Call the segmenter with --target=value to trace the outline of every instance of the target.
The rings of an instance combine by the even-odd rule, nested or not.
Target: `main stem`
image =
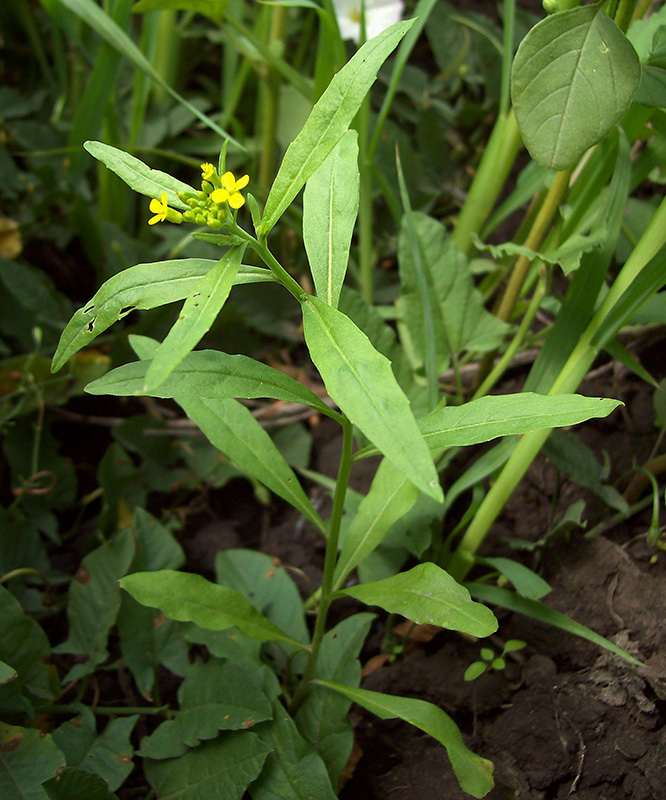
[[[346,493],[351,472],[352,462],[353,426],[347,418],[343,417],[342,425],[343,431],[343,441],[330,522],[325,557],[320,601],[314,629],[310,656],[301,680],[296,690],[290,706],[290,712],[294,714],[307,694],[309,684],[314,675],[319,650],[325,633],[327,615],[333,596],[333,582],[338,553],[339,537]]]

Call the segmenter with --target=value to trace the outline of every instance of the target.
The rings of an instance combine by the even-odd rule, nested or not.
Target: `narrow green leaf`
[[[257,734],[271,751],[257,780],[251,785],[249,790],[253,800],[310,800],[314,797],[318,800],[335,800],[336,794],[333,789],[324,764],[321,758],[310,744],[303,739],[293,721],[279,701],[273,703],[273,721],[258,728]]]
[[[92,156],[103,163],[132,189],[141,194],[151,198],[160,198],[162,192],[166,192],[168,205],[178,209],[185,209],[190,208],[178,196],[179,192],[197,193],[195,189],[166,173],[150,168],[143,162],[125,151],[98,141],[86,141],[83,146]]]
[[[121,587],[130,593],[136,600],[144,605],[159,609],[169,618],[182,621],[191,621],[205,629],[220,630],[235,626],[251,638],[261,641],[278,641],[300,648],[305,646],[288,636],[255,610],[253,606],[237,591],[211,583],[199,575],[168,570],[146,573],[134,573],[123,578],[120,582]]]
[[[466,446],[492,440],[498,437],[516,435],[549,428],[566,427],[583,422],[589,419],[605,417],[623,403],[610,398],[594,398],[573,394],[565,394],[554,396],[523,392],[523,393],[483,397],[460,406],[447,406],[435,410],[417,422],[427,444],[432,450],[457,446]],[[379,452],[378,448],[366,447],[356,455],[365,457],[375,455]]]
[[[342,694],[382,719],[403,719],[436,739],[446,748],[449,759],[462,789],[476,798],[482,798],[494,787],[492,762],[478,756],[468,749],[464,743],[460,731],[455,723],[443,710],[432,704],[417,698],[397,697],[377,692],[344,686],[336,683],[319,680],[318,683]]]
[[[343,136],[352,122],[365,96],[374,82],[380,67],[414,22],[404,21],[393,25],[365,44],[335,76],[314,107],[301,132],[288,148],[267,199],[259,234],[265,238],[313,173],[323,162]]]
[[[224,733],[215,739],[190,750],[180,757],[161,761],[146,760],[144,769],[147,777],[158,797],[164,800],[211,800],[218,797],[227,800],[241,800],[247,788],[258,776],[270,749],[252,731],[235,731]]]
[[[208,17],[214,22],[218,24],[223,20],[225,12],[230,0],[138,0],[133,9],[133,13],[140,13],[168,9],[188,11],[201,14]]]
[[[57,774],[65,765],[65,758],[49,734],[44,734],[41,730],[13,726],[0,722],[0,797],[9,800],[45,800],[46,795],[40,784]]]
[[[90,26],[93,30],[139,69],[155,81],[177,101],[186,108],[203,123],[223,139],[228,139],[242,150],[246,149],[197,108],[176,92],[173,88],[168,85],[133,41],[93,0],[59,0],[62,4]]]
[[[419,495],[418,489],[395,467],[387,459],[383,459],[373,479],[369,492],[363,499],[345,535],[343,546],[336,565],[333,584],[336,588],[342,586],[350,572],[383,541],[394,523],[404,515],[414,504]]]
[[[494,615],[486,606],[472,601],[467,590],[445,571],[431,562],[425,562],[407,571],[377,582],[362,584],[341,590],[339,594],[353,597],[371,606],[378,606],[392,613],[399,614],[418,624],[430,624],[480,637],[488,636],[497,630],[498,625]]]
[[[276,494],[284,499],[301,513],[323,533],[327,529],[307,497],[293,471],[288,465],[268,434],[253,416],[249,410],[235,400],[200,399],[193,396],[179,396],[175,398],[189,417],[202,431],[214,446],[226,454],[240,469],[256,478]]]
[[[164,382],[173,371],[211,328],[228,297],[239,269],[245,245],[231,248],[204,277],[195,291],[187,297],[177,320],[156,352],[147,372],[145,380],[145,393],[151,392]]]
[[[322,164],[307,181],[303,199],[303,236],[316,291],[318,297],[332,307],[337,308],[340,293],[348,265],[350,244],[358,212],[359,198],[358,138],[357,131],[347,131]]]
[[[523,564],[512,559],[501,557],[479,558],[479,562],[496,570],[510,581],[519,594],[533,600],[538,600],[551,592],[551,587],[544,579]]]
[[[512,79],[512,94],[516,120],[528,151],[541,166],[556,170],[563,170],[574,166],[585,151],[603,139],[625,113],[640,82],[641,69],[637,54],[632,45],[603,9],[606,4],[602,2],[550,15],[535,26],[522,41],[514,60]]]
[[[466,583],[471,595],[484,602],[499,606],[556,627],[593,643],[625,659],[636,666],[644,666],[641,662],[605,638],[567,616],[544,605],[537,601],[523,597],[510,590],[479,583]]]
[[[313,361],[321,374],[329,394],[348,417],[411,482],[427,495],[441,501],[442,494],[434,464],[417,426],[406,397],[398,385],[391,369],[390,362],[375,349],[367,338],[348,317],[315,298],[308,298],[302,305],[305,338]]]
[[[193,292],[206,274],[212,269],[216,262],[209,259],[189,258],[136,265],[115,275],[103,284],[90,301],[76,312],[64,330],[53,359],[52,372],[58,371],[71,356],[94,340],[99,335],[120,319],[135,309],[150,309],[186,298]],[[273,280],[270,270],[254,267],[242,266],[236,276],[235,285]]]
[[[311,391],[297,381],[276,369],[243,355],[233,355],[211,350],[200,350],[189,353],[162,384],[150,392],[151,396],[180,398],[195,397],[202,399],[217,400],[232,398],[268,398],[306,405],[323,414],[330,415],[332,411]],[[144,394],[145,377],[149,368],[150,360],[122,365],[86,386],[86,391],[92,394],[113,394],[117,396],[139,396]]]
[[[615,408],[622,405],[621,401],[608,398],[592,398],[574,394],[551,396],[541,395],[527,393],[483,397],[460,406],[448,406],[434,411],[418,423],[429,447],[433,448],[470,445],[491,440],[500,436],[520,434],[535,430],[574,425],[592,418],[607,417]]]

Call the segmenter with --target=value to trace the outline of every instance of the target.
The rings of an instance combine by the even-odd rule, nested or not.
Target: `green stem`
[[[632,21],[638,0],[620,0],[614,19],[615,23],[623,33],[626,33]]]
[[[289,291],[300,304],[307,295],[305,291],[278,261],[270,251],[264,239],[258,240],[238,225],[234,225],[232,228],[233,233],[247,242],[250,247],[262,258],[267,267],[271,270],[277,281]]]
[[[321,598],[317,614],[309,659],[290,706],[290,713],[295,713],[305,697],[314,674],[319,650],[325,633],[327,613],[334,596],[333,583],[338,553],[338,543],[346,493],[351,472],[352,462],[353,424],[344,417],[342,422],[343,440],[329,529],[325,557],[321,591]]]
[[[505,0],[503,6],[503,48],[502,67],[501,86],[499,106],[499,116],[506,117],[510,110],[510,93],[511,73],[515,33],[515,0]]]
[[[259,184],[264,192],[268,191],[275,175],[277,156],[276,135],[280,93],[281,77],[278,71],[273,67],[268,67],[266,75],[260,84],[259,106],[261,125],[261,152],[259,172]],[[285,48],[285,43],[287,19],[287,7],[275,5],[271,7],[270,27],[268,37],[268,47],[274,52],[279,49],[281,58]]]
[[[568,187],[572,170],[568,169],[557,173],[553,182],[536,217],[525,243],[525,247],[531,250],[537,250],[541,245],[558,210],[561,201]],[[532,260],[525,256],[520,256],[514,265],[510,279],[495,316],[506,322],[511,316],[519,296]]]
[[[638,244],[616,278],[600,308],[590,322],[548,393],[553,395],[575,392],[598,354],[598,348],[591,344],[596,333],[618,300],[638,276],[641,271],[666,242],[666,198],[664,198]],[[485,498],[458,546],[448,567],[449,572],[458,580],[463,581],[474,562],[474,555],[482,543],[487,533],[550,434],[549,428],[524,435]]]
[[[472,250],[472,234],[478,234],[489,215],[508,177],[522,144],[513,111],[507,114],[498,116],[492,131],[466,199],[452,234],[452,239],[461,251],[467,254]]]

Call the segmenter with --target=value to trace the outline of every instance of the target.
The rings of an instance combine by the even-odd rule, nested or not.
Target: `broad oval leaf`
[[[158,348],[149,366],[145,381],[146,392],[154,390],[167,378],[210,329],[227,299],[233,285],[245,249],[245,245],[230,248],[204,277],[195,290],[188,296],[176,321],[164,340]]]
[[[181,621],[192,622],[207,630],[221,630],[235,626],[250,638],[262,641],[278,641],[303,649],[308,649],[304,645],[285,634],[257,611],[238,591],[212,583],[199,575],[169,570],[161,570],[156,572],[136,573],[125,576],[120,582],[121,587],[127,591],[139,602],[147,606],[160,609],[167,617]]]
[[[261,237],[266,237],[278,220],[300,191],[308,179],[323,162],[349,128],[365,96],[374,82],[379,68],[413,24],[413,20],[396,23],[363,45],[344,67],[338,72],[313,108],[302,130],[288,148],[267,199],[263,219],[259,231]]]
[[[351,596],[371,606],[378,606],[391,613],[399,614],[418,624],[430,624],[480,637],[488,636],[497,630],[497,621],[493,613],[485,606],[472,600],[467,590],[444,570],[431,562],[425,562],[408,571],[376,582],[357,585],[340,591],[340,594]]]
[[[464,743],[461,733],[454,721],[440,708],[422,699],[400,697],[358,688],[354,688],[318,679],[316,683],[338,692],[382,719],[403,719],[433,737],[444,746],[461,788],[475,798],[483,798],[493,787],[493,764],[469,750]]]
[[[516,54],[512,75],[512,94],[516,120],[527,149],[536,162],[547,168],[561,170],[573,167],[586,150],[600,141],[617,123],[628,109],[641,78],[640,62],[633,46],[604,11],[604,2],[554,14],[541,21],[524,38]]]
[[[52,372],[58,371],[70,357],[87,345],[113,324],[135,309],[146,310],[184,299],[192,292],[215,264],[215,260],[194,258],[139,264],[113,276],[103,284],[90,301],[76,311],[63,332],[52,362]],[[235,278],[235,285],[258,282],[268,282],[274,280],[270,270],[256,267],[242,266]]]
[[[39,785],[43,782],[57,775],[65,766],[65,757],[56,745],[51,735],[47,734],[35,728],[25,728],[0,722],[0,797],[15,800],[38,800],[47,797]]]
[[[348,417],[417,488],[437,500],[442,500],[442,492],[433,461],[409,406],[409,402],[397,383],[388,360],[375,349],[367,338],[348,317],[317,298],[309,297],[302,304],[305,339],[313,361],[321,374],[329,394]]]
[[[303,237],[316,290],[317,296],[336,309],[348,263],[351,240],[358,211],[359,200],[358,135],[355,131],[348,131],[321,165],[307,181],[303,199]]]

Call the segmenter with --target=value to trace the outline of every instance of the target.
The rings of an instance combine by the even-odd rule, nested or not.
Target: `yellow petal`
[[[241,194],[236,192],[236,193],[231,194],[228,200],[229,205],[234,209],[238,209],[242,207],[245,202],[245,198]]]
[[[210,196],[214,203],[222,203],[228,200],[229,195],[229,191],[226,189],[215,189]]]
[[[236,185],[235,177],[231,171],[227,171],[221,178],[221,182],[223,187],[231,192],[235,189]]]
[[[154,225],[162,220],[162,216],[158,214],[158,215],[153,216],[148,222],[149,225]]]
[[[167,199],[167,195],[165,191],[163,191],[161,195],[161,203],[164,210],[166,210],[168,204]]]
[[[248,185],[249,181],[249,175],[246,174],[240,178],[235,182],[235,189],[238,191],[244,188]]]
[[[162,205],[159,200],[155,199],[151,199],[149,206],[150,211],[154,213],[160,213],[162,210]]]

